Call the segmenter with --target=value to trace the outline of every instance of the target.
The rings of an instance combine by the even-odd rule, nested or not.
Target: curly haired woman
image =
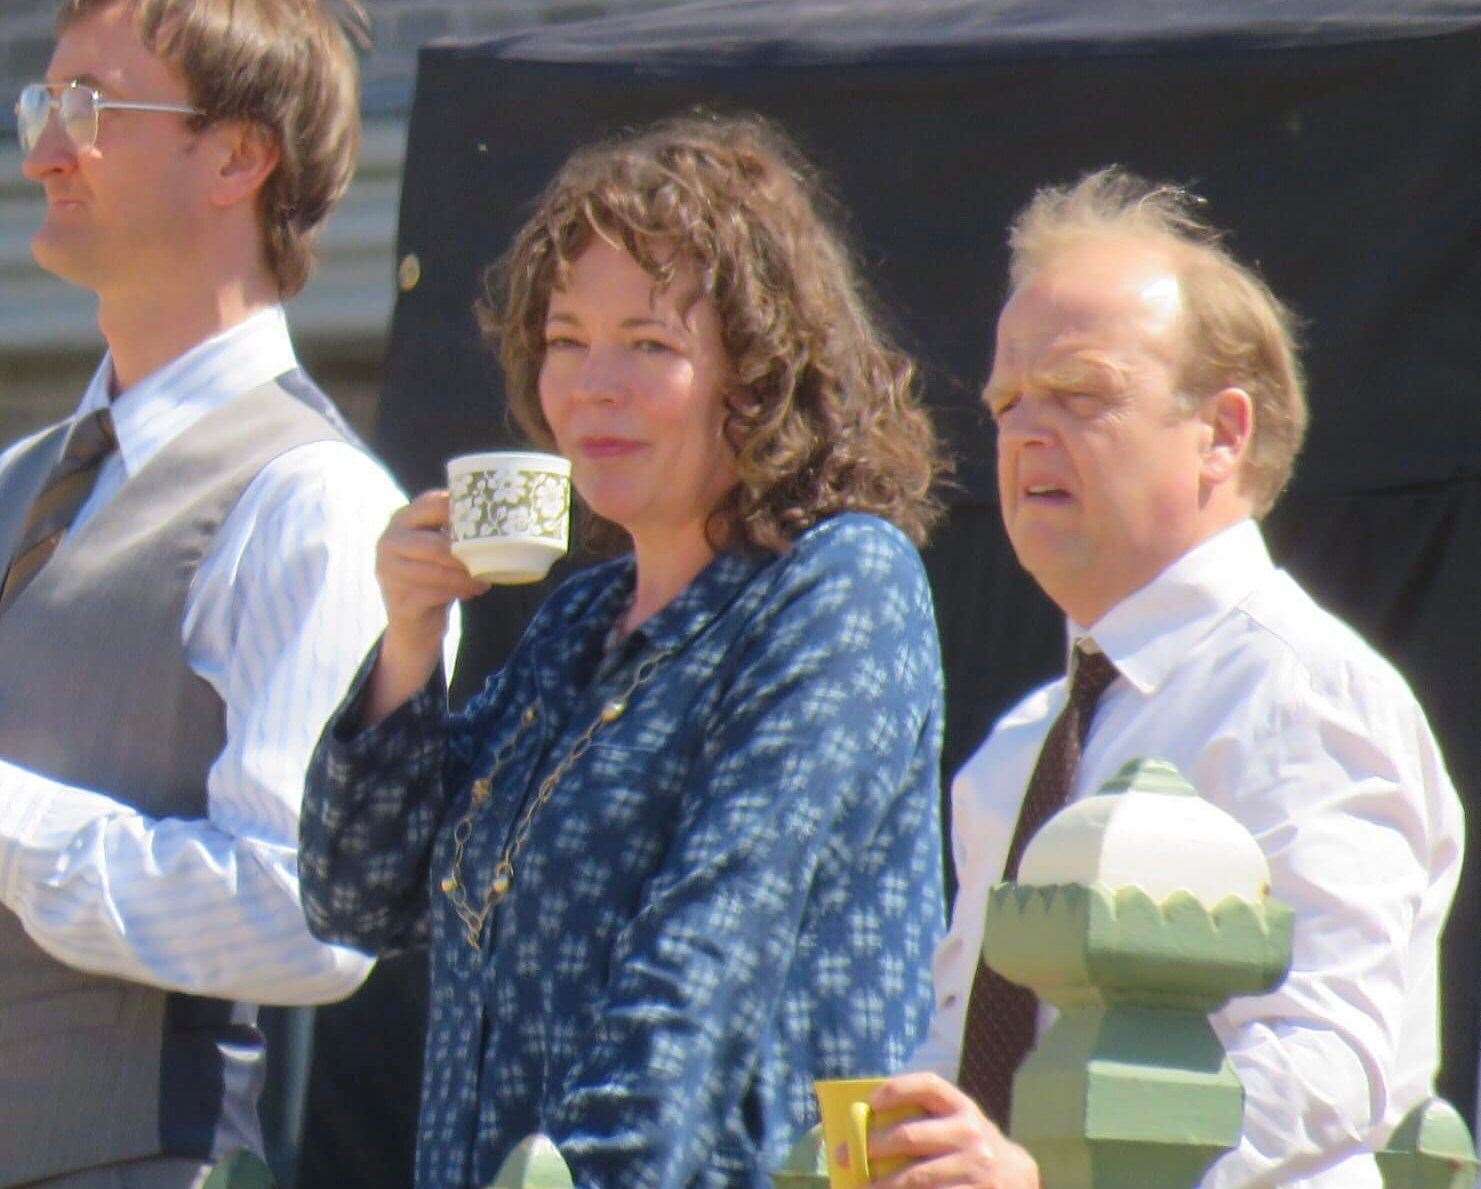
[[[496,271],[483,322],[500,349],[512,411],[533,440],[568,457],[585,508],[630,551],[567,580],[541,608],[506,664],[460,714],[447,713],[437,661],[451,601],[483,592],[447,550],[447,494],[427,492],[392,519],[377,554],[390,625],[319,745],[303,815],[303,899],[316,934],[379,953],[431,943],[431,1003],[418,1153],[419,1186],[484,1185],[526,1134],[550,1135],[582,1186],[760,1186],[815,1117],[812,1079],[893,1069],[909,1055],[930,1015],[929,957],[942,923],[938,809],[941,677],[931,600],[916,548],[935,517],[936,440],[915,395],[912,364],[884,339],[806,166],[783,136],[760,120],[686,117],[576,152],[559,173]]]

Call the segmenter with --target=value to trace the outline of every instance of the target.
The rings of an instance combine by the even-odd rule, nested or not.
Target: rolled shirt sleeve
[[[304,772],[318,732],[385,620],[373,572],[374,541],[402,497],[381,468],[355,448],[336,442],[299,447],[274,461],[255,479],[220,529],[189,593],[182,635],[188,662],[223,698],[227,743],[207,777],[205,819],[152,819],[99,789],[74,788],[0,762],[0,897],[42,949],[76,967],[178,990],[262,1003],[312,1003],[341,998],[361,983],[371,964],[363,954],[315,940],[304,923],[299,897],[297,833]]]

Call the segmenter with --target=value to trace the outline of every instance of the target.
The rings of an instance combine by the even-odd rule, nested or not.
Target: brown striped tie
[[[1034,993],[999,976],[979,956],[966,1012],[958,1085],[1006,1132],[1010,1123],[1012,1078],[1034,1040],[1038,1001]],[[1046,737],[1027,788],[1004,868],[1003,881],[1016,880],[1024,849],[1043,824],[1063,806],[1073,785],[1087,734],[1099,698],[1116,675],[1114,664],[1099,651],[1086,648],[1083,642],[1075,647],[1071,688],[1065,706]]]
[[[0,590],[0,615],[4,612],[26,587],[56,550],[76,515],[92,490],[103,461],[117,446],[110,412],[104,408],[77,422],[70,433],[65,450],[30,509],[19,539],[19,544]]]

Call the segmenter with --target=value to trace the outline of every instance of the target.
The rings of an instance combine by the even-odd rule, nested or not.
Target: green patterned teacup
[[[570,461],[558,455],[533,452],[500,451],[462,455],[446,463],[451,504],[451,550],[476,578],[499,584],[530,583],[544,578],[552,563],[567,551],[570,498]]]

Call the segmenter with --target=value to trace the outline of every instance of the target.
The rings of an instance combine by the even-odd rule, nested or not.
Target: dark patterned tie
[[[999,976],[979,956],[966,1013],[958,1084],[1005,1132],[1009,1127],[1012,1077],[1034,1041],[1038,1001],[1034,993]],[[1024,849],[1046,820],[1063,806],[1074,783],[1084,742],[1099,698],[1116,675],[1116,668],[1102,652],[1085,648],[1083,642],[1075,647],[1070,693],[1065,706],[1046,737],[1027,788],[1004,867],[1003,881],[1016,880]]]
[[[103,460],[117,447],[110,411],[102,409],[77,422],[70,433],[65,450],[30,509],[9,569],[0,588],[0,615],[7,609],[52,556],[94,485]]]

